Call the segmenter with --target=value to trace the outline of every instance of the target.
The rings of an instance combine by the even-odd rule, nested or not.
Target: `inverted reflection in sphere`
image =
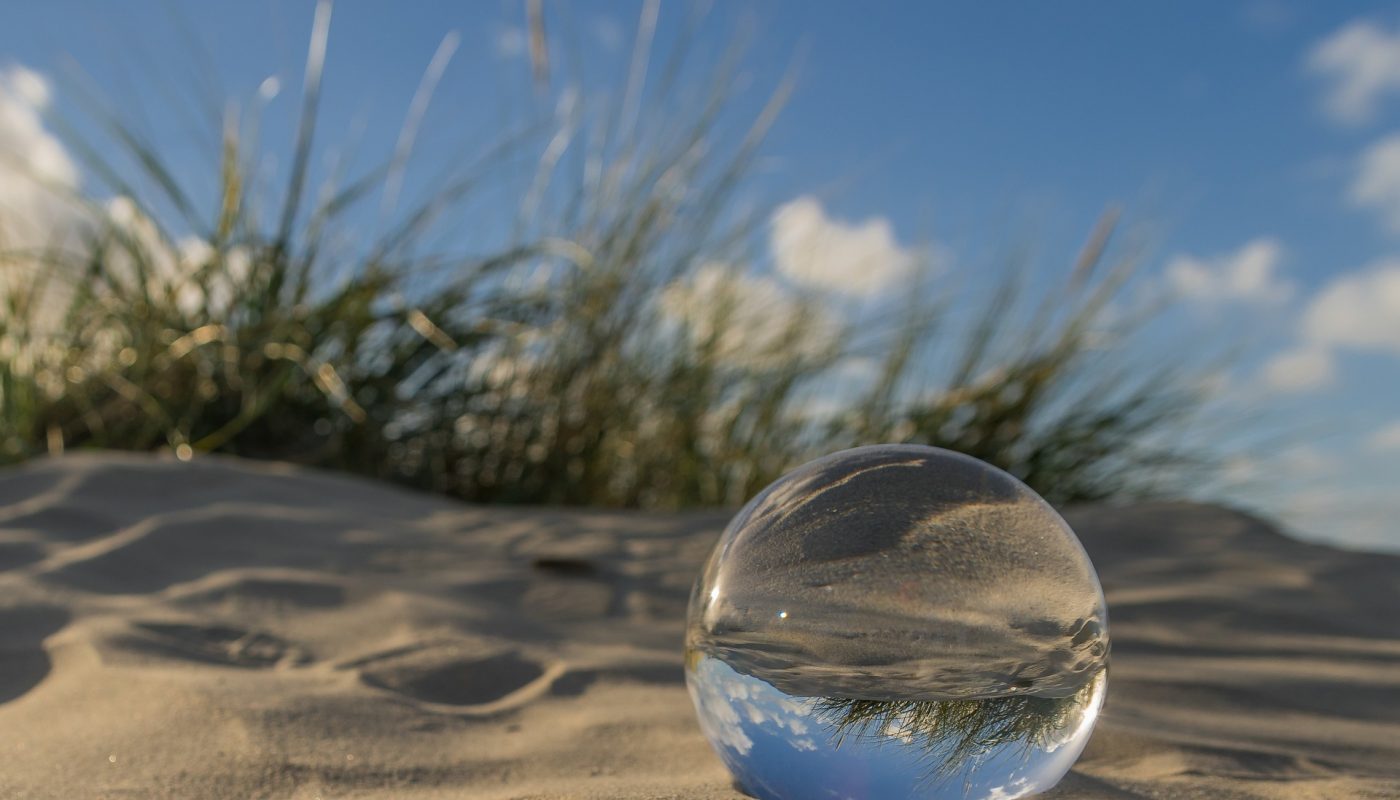
[[[1086,743],[1105,693],[1108,646],[1106,611],[1096,573],[1072,531],[1053,509],[1016,478],[975,459],[934,447],[884,445],[847,450],[812,462],[779,479],[750,502],[727,526],[692,594],[687,631],[687,679],[703,730],[741,785],[758,798],[1014,798],[1048,790],[1066,773]]]

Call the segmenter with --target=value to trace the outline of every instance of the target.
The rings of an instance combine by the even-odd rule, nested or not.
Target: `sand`
[[[699,732],[683,683],[681,644],[685,601],[693,576],[727,518],[722,512],[676,515],[471,507],[359,480],[277,465],[208,458],[186,463],[135,456],[100,455],[53,458],[0,475],[0,798],[738,798],[724,769]],[[1299,543],[1240,513],[1186,503],[1068,512],[1105,583],[1114,645],[1106,714],[1080,762],[1050,796],[1065,798],[1400,798],[1400,558]]]

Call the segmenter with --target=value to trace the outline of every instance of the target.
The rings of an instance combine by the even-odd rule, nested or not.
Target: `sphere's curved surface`
[[[957,453],[923,446],[883,445],[846,450],[808,463],[775,482],[751,501],[728,525],[692,593],[687,630],[687,681],[705,733],[741,784],[753,795],[770,800],[816,797],[871,798],[1012,798],[1052,787],[1071,766],[1089,737],[1105,692],[1108,644],[1106,607],[1094,568],[1067,523],[1033,491],[995,467]]]

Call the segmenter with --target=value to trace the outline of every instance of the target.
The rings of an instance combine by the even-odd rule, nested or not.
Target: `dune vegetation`
[[[1135,262],[1110,245],[1115,219],[1107,214],[1047,293],[1010,266],[983,297],[921,257],[874,324],[821,291],[786,283],[766,265],[761,245],[772,210],[752,203],[751,178],[792,84],[777,85],[759,112],[739,120],[729,88],[741,57],[698,63],[686,42],[637,42],[638,56],[605,101],[564,103],[521,125],[502,123],[480,156],[440,168],[432,190],[414,200],[398,198],[422,105],[415,100],[397,147],[369,167],[317,170],[334,137],[316,127],[331,12],[318,8],[290,162],[278,186],[267,186],[256,171],[267,148],[250,114],[222,119],[222,148],[198,182],[176,174],[153,143],[99,97],[76,102],[83,119],[49,108],[46,121],[83,170],[81,188],[52,187],[74,210],[74,228],[40,247],[0,242],[5,291],[0,312],[0,459],[9,462],[86,447],[169,452],[186,459],[209,453],[287,460],[386,479],[474,501],[669,508],[740,503],[790,467],[822,452],[877,441],[918,442],[961,450],[1011,471],[1056,504],[1171,492],[1184,468],[1197,469],[1205,459],[1181,444],[1202,399],[1193,382],[1170,367],[1129,358],[1145,316],[1115,311]],[[502,235],[496,214],[502,196],[515,205],[517,223]],[[424,104],[442,68],[426,75]]]

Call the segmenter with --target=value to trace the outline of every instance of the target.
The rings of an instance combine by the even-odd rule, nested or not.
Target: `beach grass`
[[[740,504],[789,468],[825,451],[874,442],[916,442],[960,450],[1005,468],[1056,504],[1170,493],[1181,473],[1208,465],[1210,455],[1182,444],[1203,398],[1189,375],[1130,356],[1146,317],[1113,310],[1137,266],[1110,246],[1116,216],[1108,213],[1049,291],[1008,266],[974,314],[951,313],[979,302],[926,263],[912,269],[902,313],[857,322],[822,293],[788,285],[767,271],[759,244],[771,213],[750,203],[755,164],[793,84],[779,84],[756,113],[738,122],[730,89],[740,56],[697,67],[685,42],[641,41],[611,103],[581,104],[494,132],[495,145],[465,165],[443,165],[436,190],[400,208],[396,199],[418,120],[411,112],[397,149],[368,169],[311,186],[312,166],[328,147],[316,126],[331,6],[318,5],[291,165],[276,190],[260,185],[261,141],[245,120],[225,114],[220,157],[207,165],[214,196],[199,197],[131,123],[94,97],[82,123],[54,114],[49,121],[98,185],[65,200],[83,211],[73,236],[41,251],[0,248],[7,285],[0,321],[0,458],[8,462],[84,448],[171,452],[186,460],[207,452],[286,460],[382,478],[475,501],[667,508]],[[499,224],[471,202],[481,195],[513,197],[520,224],[488,252],[440,244]],[[652,117],[646,110],[680,94],[697,100]],[[857,380],[842,372],[857,355],[875,368]],[[564,151],[590,153],[587,170],[565,168]],[[516,182],[502,166],[529,162],[531,179]],[[371,237],[360,236],[377,203],[383,222]]]

